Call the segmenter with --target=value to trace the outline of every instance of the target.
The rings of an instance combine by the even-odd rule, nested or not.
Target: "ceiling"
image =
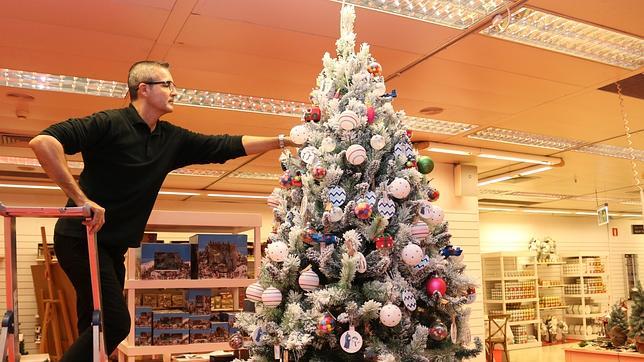
[[[439,107],[445,110],[431,118],[477,125],[473,130],[453,136],[415,131],[414,139],[557,157],[564,159],[564,166],[525,178],[481,186],[479,197],[489,203],[524,202],[533,207],[594,210],[606,201],[613,212],[637,212],[641,209],[633,170],[644,176],[643,162],[567,150],[555,150],[469,138],[470,134],[493,127],[579,141],[585,144],[629,147],[617,94],[597,89],[641,73],[643,69],[629,70],[482,35],[475,31],[459,30],[356,7],[357,43],[369,42],[373,56],[382,64],[388,88],[399,91],[393,107],[420,118],[422,107]],[[123,82],[130,64],[141,59],[162,59],[171,63],[173,76],[179,87],[305,102],[322,67],[321,58],[325,51],[333,52],[339,31],[340,3],[324,0],[253,1],[249,0],[154,0],[66,1],[25,0],[5,2],[0,17],[0,68],[67,75]],[[125,99],[0,87],[0,132],[31,136],[52,123],[104,109],[127,106]],[[278,182],[270,174],[280,173],[277,150],[253,159],[247,157],[219,165],[195,166],[191,169],[242,172],[225,177],[172,175],[165,181],[164,190],[206,190],[266,195]],[[263,135],[286,133],[300,121],[294,117],[180,106],[164,119],[200,132]],[[644,3],[638,0],[587,1],[527,0],[524,5],[642,37],[644,33]],[[33,155],[24,142],[2,143],[0,150],[0,183],[48,183],[41,169],[32,165]],[[477,165],[480,179],[518,167],[514,162],[424,152],[439,162]],[[644,100],[626,95],[623,100],[635,149],[644,150]],[[160,196],[182,201],[202,196]]]

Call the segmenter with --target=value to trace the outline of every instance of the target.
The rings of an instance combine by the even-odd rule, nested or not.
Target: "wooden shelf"
[[[607,296],[607,293],[603,292],[605,293],[601,293],[585,294],[584,295],[578,294],[564,294],[564,297],[584,298],[588,298],[597,297],[595,296],[603,297]]]
[[[252,230],[253,228],[262,226],[261,214],[230,214],[206,212],[170,211],[154,210],[151,215],[146,226],[146,231],[175,232],[187,231],[194,232],[204,231],[218,233],[239,233]]]
[[[563,285],[556,285],[542,286],[540,285],[537,287],[542,288],[561,288],[565,285],[561,284]]]
[[[533,320],[515,321],[508,322],[508,325],[519,325],[530,324],[538,323],[542,322],[538,319],[533,319]]]
[[[584,274],[563,274],[563,277],[571,278],[586,277],[603,277],[607,275],[607,273],[588,273]]]
[[[506,303],[514,303],[533,302],[538,302],[538,298],[528,298],[526,299],[517,299],[497,300],[484,300],[485,303],[499,304]]]
[[[567,263],[562,261],[560,262],[538,262],[537,265],[563,265]]]
[[[606,314],[607,313],[598,313],[580,314],[570,314],[566,313],[565,316],[565,317],[578,318],[596,318]]]
[[[125,285],[125,289],[175,289],[179,288],[183,289],[202,288],[224,288],[228,287],[232,288],[237,287],[246,287],[255,282],[255,279],[184,279],[162,280],[126,280]]]
[[[562,306],[548,307],[539,307],[540,310],[547,310],[564,309],[568,307],[564,305],[563,305]]]
[[[521,276],[519,277],[498,277],[484,278],[484,281],[496,281],[515,280],[535,280],[538,278],[535,276]]]

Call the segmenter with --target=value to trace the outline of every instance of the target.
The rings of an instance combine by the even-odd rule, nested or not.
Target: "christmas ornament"
[[[320,150],[326,153],[334,151],[336,147],[336,143],[334,139],[330,137],[326,137],[321,141]]]
[[[419,221],[418,221],[411,226],[411,232],[412,236],[415,240],[419,242],[423,242],[427,237],[429,234],[429,228],[425,222]]]
[[[370,218],[372,213],[372,205],[365,201],[361,201],[363,202],[358,202],[354,208],[354,213],[358,219],[365,220]]]
[[[427,218],[425,218],[429,225],[436,226],[442,223],[444,219],[444,214],[443,209],[436,205],[432,205],[432,207],[429,214]]]
[[[432,324],[428,330],[430,338],[435,341],[439,342],[445,340],[448,334],[448,331],[446,326],[447,325],[443,324],[439,319]]]
[[[378,150],[382,149],[386,144],[385,138],[383,136],[379,135],[373,135],[370,140],[370,144],[373,149]]]
[[[346,201],[346,191],[340,186],[334,186],[330,188],[329,189],[328,194],[330,202],[334,205],[339,207],[340,206]]]
[[[402,294],[402,299],[405,306],[409,311],[413,311],[417,308],[417,304],[416,299],[411,291],[407,290],[404,290]]]
[[[452,342],[453,343],[457,343],[457,331],[456,318],[454,317],[452,317],[452,321],[450,329],[450,338]]]
[[[292,186],[291,185],[292,178],[289,171],[287,170],[280,176],[279,181],[280,185],[284,188],[288,188]]]
[[[326,168],[323,167],[318,165],[313,168],[312,173],[313,177],[318,180],[323,179],[326,175],[327,171]]]
[[[314,239],[316,236],[317,232],[314,228],[310,227],[307,227],[304,232],[302,239],[304,243],[312,245],[314,244]]]
[[[408,160],[406,161],[405,166],[407,168],[415,168],[417,164],[416,165],[416,160],[414,156],[407,156]]]
[[[374,123],[376,113],[374,108],[373,106],[369,106],[368,108],[367,106],[366,116],[367,114],[367,120],[368,124],[373,124],[373,121]]]
[[[441,278],[437,277],[434,277],[427,280],[426,287],[427,292],[430,297],[436,295],[436,294],[440,297],[444,296],[446,292],[447,286],[445,280]]]
[[[413,132],[411,129],[408,129],[404,132],[406,132],[406,135],[409,140],[411,140],[411,139]]]
[[[288,254],[288,248],[287,244],[281,241],[271,242],[267,247],[267,252],[266,250],[267,255],[272,261],[279,262],[283,262],[286,258]]]
[[[300,157],[304,162],[308,164],[312,164],[316,162],[317,158],[317,150],[315,147],[311,146],[307,146],[300,151]]]
[[[420,173],[425,174],[431,173],[434,168],[434,163],[432,159],[430,157],[426,156],[419,156],[417,160],[417,164],[418,170]]]
[[[266,288],[262,294],[262,301],[265,306],[272,307],[278,306],[281,303],[282,299],[282,295],[280,291],[276,288],[271,286],[271,287]]]
[[[392,217],[395,213],[395,205],[394,201],[393,201],[387,197],[384,197],[379,200],[377,205],[378,211],[384,218],[388,219]]]
[[[374,205],[375,205],[377,197],[375,192],[373,191],[367,191],[369,192],[365,193],[364,200],[373,206]]]
[[[346,154],[346,158],[351,164],[355,165],[359,165],[363,163],[367,158],[366,151],[361,145],[353,144],[347,149]]]
[[[334,206],[333,206],[331,210],[325,213],[326,214],[329,221],[333,222],[337,222],[341,220],[344,214],[342,209],[340,207]]]
[[[446,246],[440,250],[440,254],[444,257],[447,258],[451,256],[459,256],[461,255],[463,250],[459,247],[455,248],[451,245]]]
[[[321,111],[319,107],[312,107],[305,112],[303,118],[305,122],[311,122],[309,121],[319,122],[321,119]]]
[[[393,327],[397,325],[400,321],[402,316],[400,308],[390,303],[381,308],[380,313],[380,320],[382,324],[389,327]]]
[[[394,88],[390,93],[386,93],[381,96],[382,99],[386,101],[392,101],[394,97],[395,99],[397,96],[397,92]]]
[[[344,130],[348,131],[353,129],[357,127],[359,123],[359,116],[354,112],[350,110],[345,110],[345,111],[341,113],[338,119],[340,127]]]
[[[243,338],[240,332],[234,333],[230,338],[229,343],[230,347],[236,350],[242,348],[243,346]]]
[[[432,189],[428,192],[428,196],[429,200],[433,202],[438,200],[440,196],[440,194],[438,190]]]
[[[293,127],[290,132],[290,138],[292,142],[299,145],[304,144],[307,140],[309,136],[309,133],[307,129],[304,125],[298,125],[294,127]]]
[[[372,62],[368,65],[367,70],[372,76],[381,76],[382,74],[382,67],[379,63],[374,61],[375,62]]]
[[[247,299],[252,301],[254,302],[258,302],[262,300],[262,294],[264,290],[260,283],[256,282],[247,287],[246,289],[246,293],[245,294]]]
[[[357,332],[355,330],[354,326],[350,326],[348,330],[343,333],[340,338],[340,345],[343,350],[348,353],[353,353],[358,352],[361,348],[363,343],[362,336]]]
[[[425,255],[421,247],[412,243],[410,243],[404,247],[401,253],[402,257],[404,263],[410,266],[414,266],[418,264],[421,260],[424,255]]]
[[[467,299],[466,304],[471,304],[475,302],[476,300],[476,291],[474,287],[469,287],[467,290],[466,295]]]
[[[328,312],[325,312],[318,322],[317,329],[319,334],[327,334],[332,333],[335,328],[336,319]]]
[[[353,257],[355,258],[356,266],[356,270],[358,273],[362,273],[366,272],[367,268],[367,264],[366,259],[362,253],[360,252],[356,252]]]
[[[425,255],[418,264],[413,267],[414,271],[417,272],[418,272],[424,269],[429,263],[430,259],[428,255]]]
[[[263,345],[262,338],[261,338],[265,333],[261,326],[259,326],[255,328],[251,335],[251,340],[252,340],[254,344],[259,346]]]
[[[378,236],[374,239],[375,243],[377,249],[392,248],[393,246],[393,238],[392,236],[388,234],[383,234],[385,235]]]
[[[421,218],[426,219],[430,216],[432,206],[430,202],[426,200],[422,200],[419,202],[418,213],[418,214]]]
[[[317,289],[319,285],[319,278],[317,274],[313,271],[309,269],[303,272],[298,279],[298,283],[303,290],[307,291],[311,291]]]
[[[272,194],[267,198],[267,202],[268,206],[272,208],[276,208],[280,206],[280,198],[274,190]]]
[[[410,156],[414,157],[415,156],[411,144],[407,142],[398,142],[394,147],[394,155],[397,157],[403,157],[406,159]]]
[[[393,196],[398,199],[402,199],[407,197],[411,190],[411,186],[407,180],[399,177],[397,177],[389,184],[388,188],[388,192]]]
[[[297,171],[295,175],[295,176],[292,177],[291,181],[291,185],[295,187],[301,187],[302,185],[302,175],[301,171]]]

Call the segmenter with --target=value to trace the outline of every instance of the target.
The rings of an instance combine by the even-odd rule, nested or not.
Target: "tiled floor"
[[[561,362],[565,361],[564,352],[565,347],[574,345],[577,343],[571,343],[567,344],[559,344],[537,348],[532,348],[510,351],[510,362]]]

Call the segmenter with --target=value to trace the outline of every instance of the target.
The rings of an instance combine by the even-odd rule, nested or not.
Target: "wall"
[[[464,249],[467,266],[467,273],[480,281],[481,277],[479,238],[479,221],[476,197],[454,197],[453,180],[453,165],[437,164],[430,176],[434,179],[432,184],[439,189],[441,196],[437,203],[445,210],[446,218],[450,223],[450,231],[453,235],[453,244]],[[21,331],[25,334],[26,348],[31,353],[35,353],[37,348],[33,342],[34,317],[36,310],[32,280],[29,266],[35,262],[37,244],[40,240],[40,226],[46,226],[48,236],[53,234],[54,219],[19,218],[17,224],[18,249],[19,309],[21,324]],[[154,209],[169,210],[181,210],[261,214],[263,221],[261,233],[263,239],[271,231],[272,214],[264,202],[254,202],[242,204],[217,200],[180,202],[164,199],[157,202]],[[0,192],[0,199],[5,205],[18,206],[59,206],[64,204],[64,197],[59,197],[38,195],[24,196]],[[483,310],[481,297],[472,305],[472,314],[470,320],[472,335],[483,338]],[[5,302],[5,288],[0,291],[0,310],[4,310]],[[0,268],[0,280],[5,281],[4,268]],[[480,356],[476,361],[482,361],[484,356]]]
[[[556,216],[536,214],[482,213],[480,217],[481,253],[500,251],[527,251],[529,239],[533,237],[539,239],[549,236],[557,241],[558,252],[571,253],[577,252],[592,253],[596,252],[608,254],[609,260],[608,268],[609,276],[609,295],[611,302],[618,300],[626,295],[624,278],[625,274],[623,253],[635,253],[639,255],[639,263],[640,277],[644,271],[644,235],[630,235],[630,224],[641,223],[639,219],[612,219],[608,225],[598,226],[594,216]],[[612,228],[618,228],[618,237],[609,236]]]

